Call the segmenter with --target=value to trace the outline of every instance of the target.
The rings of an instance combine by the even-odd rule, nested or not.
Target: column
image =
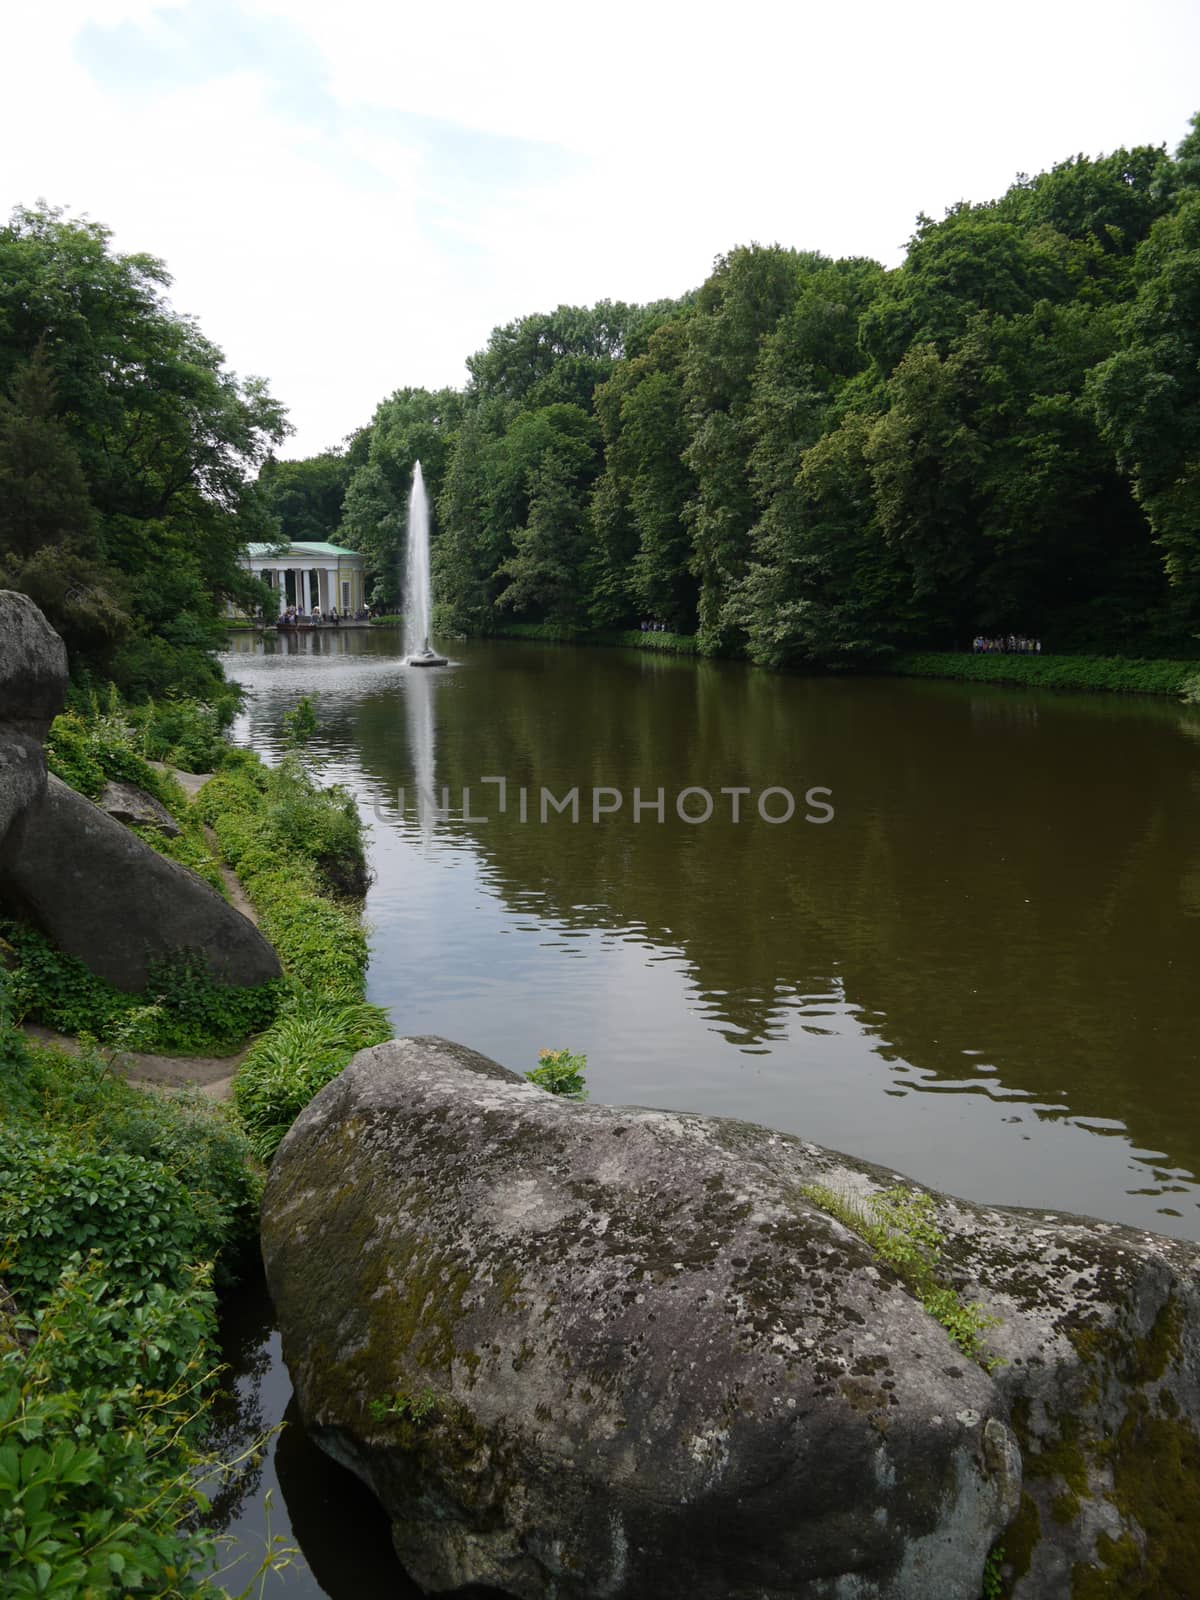
[[[341,599],[338,591],[337,576],[337,568],[325,568],[326,586],[329,597],[329,605],[326,609],[336,606],[340,618],[342,610]]]

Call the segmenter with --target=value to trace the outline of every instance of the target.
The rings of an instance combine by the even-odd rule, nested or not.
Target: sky
[[[462,385],[466,360],[499,324],[558,305],[673,297],[701,284],[718,256],[751,240],[899,263],[919,212],[939,217],[957,201],[994,199],[1020,174],[1131,144],[1178,145],[1200,105],[1200,8],[1191,0],[1012,0],[1002,8],[939,0],[858,4],[616,0],[593,7],[541,0],[413,6],[369,0],[43,0],[41,7],[7,5],[0,20],[0,209],[46,200],[111,227],[116,249],[160,256],[173,276],[172,304],[194,317],[239,374],[266,376],[296,429],[281,454],[297,457],[338,445],[396,387]]]

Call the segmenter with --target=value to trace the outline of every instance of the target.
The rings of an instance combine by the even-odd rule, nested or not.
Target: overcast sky
[[[1200,9],[1193,0],[1017,1],[987,8],[958,0],[816,5],[615,0],[588,7],[544,0],[412,6],[349,0],[43,0],[42,7],[6,5],[0,27],[0,206],[48,200],[111,226],[117,247],[160,255],[174,276],[173,303],[196,318],[239,373],[266,375],[297,429],[284,454],[308,454],[337,443],[397,386],[461,384],[465,360],[499,323],[559,304],[672,297],[703,281],[718,253],[753,240],[898,262],[918,211],[938,216],[957,200],[995,198],[1014,178],[1079,152],[1096,155],[1123,144],[1178,144],[1200,104]]]

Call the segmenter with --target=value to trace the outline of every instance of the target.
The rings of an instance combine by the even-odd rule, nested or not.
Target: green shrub
[[[317,718],[315,706],[311,697],[303,696],[291,710],[284,714],[282,720],[286,743],[291,748],[299,748],[305,746],[316,732]]]
[[[254,1043],[234,1079],[234,1101],[259,1159],[269,1160],[295,1118],[316,1093],[340,1073],[358,1050],[385,1040],[392,1035],[386,1012],[363,1002],[335,1002],[299,996],[267,1033]]]
[[[102,706],[93,696],[88,715],[76,710],[65,711],[53,721],[46,740],[47,763],[51,771],[88,798],[97,800],[107,780],[131,782],[163,801],[173,813],[184,796],[173,786],[164,789],[163,776],[150,766],[141,749],[137,732],[115,699]]]
[[[76,1144],[153,1161],[186,1190],[203,1231],[204,1257],[249,1243],[254,1236],[262,1177],[252,1161],[246,1137],[227,1108],[191,1088],[164,1095],[145,1092],[114,1076],[98,1055],[66,1056],[54,1048],[30,1045],[13,1058],[0,1081],[0,1119],[35,1119],[42,1130],[68,1135]]]
[[[46,1296],[54,1288],[71,1257],[97,1250],[131,1299],[141,1298],[154,1282],[179,1288],[188,1265],[201,1258],[212,1241],[185,1187],[156,1161],[115,1150],[83,1146],[68,1138],[21,1127],[0,1127],[0,1247],[4,1277],[20,1300],[27,1302]]]
[[[247,768],[219,775],[205,786],[195,801],[200,815],[214,827],[223,851],[257,903],[256,893],[246,876],[281,870],[291,874],[293,862],[311,863],[322,883],[306,880],[313,893],[325,889],[339,894],[349,886],[361,894],[367,885],[362,824],[352,795],[341,786],[322,787],[294,753],[275,768]]]
[[[119,991],[91,972],[82,962],[56,949],[41,933],[23,924],[0,920],[0,940],[7,945],[13,968],[10,974],[11,1000],[18,1016],[68,1034],[89,1033],[104,1042],[112,1042],[124,1019],[146,1005],[146,997]],[[215,984],[201,963],[186,955],[152,964],[147,991],[162,1008],[152,1034],[142,1042],[142,1048],[166,1052],[217,1053],[235,1046],[251,1034],[269,1025],[283,998],[283,987],[278,981],[250,988],[223,987]]]
[[[198,1354],[212,1328],[211,1293],[196,1282],[181,1291],[162,1290],[140,1305],[141,1323],[126,1324],[122,1300],[106,1292],[99,1262],[82,1269],[75,1265],[28,1326],[36,1335],[31,1350],[11,1349],[0,1358],[0,1561],[6,1596],[62,1600],[124,1600],[129,1597],[214,1593],[202,1580],[213,1561],[215,1544],[188,1530],[188,1520],[198,1507],[196,1434],[203,1415]],[[127,1337],[137,1327],[142,1338]]]
[[[1033,687],[1179,696],[1189,678],[1197,675],[1197,662],[1163,659],[1138,660],[1104,656],[1070,656],[1029,654],[928,652],[899,654],[891,658],[883,669],[892,674],[1013,684]]]
[[[224,763],[229,749],[224,733],[236,710],[236,701],[226,697],[215,704],[188,698],[152,700],[137,712],[143,751],[148,758],[162,761],[188,772],[210,772],[218,770]]]
[[[543,1049],[539,1051],[539,1067],[525,1074],[527,1080],[550,1093],[577,1100],[587,1099],[584,1074],[587,1062],[587,1054],[576,1054],[564,1049],[557,1050]]]
[[[222,1477],[221,1464],[201,1453],[215,1377],[216,1302],[209,1262],[220,1261],[253,1227],[261,1181],[245,1138],[227,1112],[196,1095],[151,1095],[114,1078],[95,1057],[69,1058],[48,1047],[29,1048],[11,1023],[10,978],[0,970],[0,1274],[16,1300],[0,1294],[0,1570],[4,1595],[68,1600],[145,1600],[187,1595],[214,1599],[215,1542],[195,1531],[194,1515],[206,1505],[197,1483]]]

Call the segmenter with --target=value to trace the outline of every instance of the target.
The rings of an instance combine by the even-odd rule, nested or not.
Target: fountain
[[[428,500],[424,485],[420,461],[414,467],[408,512],[408,534],[405,588],[406,623],[405,628],[406,665],[424,667],[447,665],[446,658],[435,654],[430,645],[431,611],[431,584]]]

